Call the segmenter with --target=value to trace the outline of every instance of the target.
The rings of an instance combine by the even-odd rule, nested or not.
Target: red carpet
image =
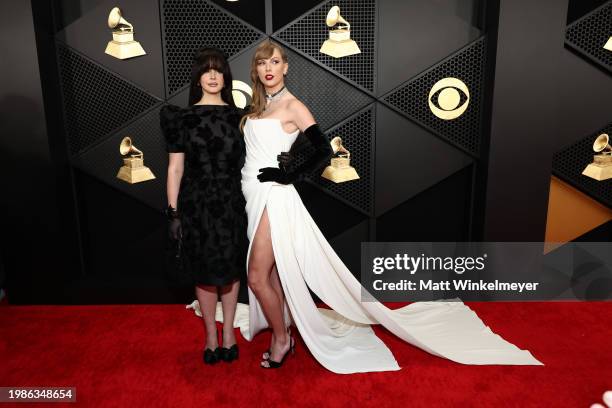
[[[528,349],[547,366],[464,366],[430,355],[403,342],[382,329],[376,329],[403,368],[397,372],[339,375],[327,371],[318,364],[299,340],[295,357],[288,357],[281,370],[263,370],[258,367],[260,354],[268,345],[269,333],[262,333],[250,344],[238,336],[241,356],[237,362],[206,366],[201,362],[202,322],[181,305],[123,306],[4,306],[0,308],[0,386],[73,386],[77,388],[77,404],[48,404],[52,406],[137,407],[273,406],[377,406],[437,407],[444,406],[475,407],[586,407],[600,399],[604,391],[612,388],[612,304],[603,302],[581,303],[468,303],[493,330],[521,348]],[[31,405],[22,403],[0,405],[22,407]]]

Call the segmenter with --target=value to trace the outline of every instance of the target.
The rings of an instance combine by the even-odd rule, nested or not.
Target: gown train
[[[347,373],[396,370],[400,369],[390,350],[375,334],[370,325],[381,324],[399,338],[434,355],[465,364],[543,365],[529,351],[520,349],[491,331],[468,306],[459,300],[415,302],[394,311],[378,301],[361,302],[361,284],[347,268],[327,241],[306,209],[294,186],[269,182],[261,183],[256,177],[262,167],[279,167],[275,157],[282,151],[288,151],[298,133],[287,134],[282,128],[280,121],[273,119],[249,120],[245,123],[246,160],[242,172],[242,190],[245,196],[248,219],[247,235],[250,241],[246,262],[248,266],[252,240],[264,209],[267,209],[276,264],[291,318],[312,355],[326,368],[336,373]],[[249,306],[240,305],[234,322],[248,341],[268,325],[257,299],[249,288]],[[311,297],[309,287],[321,300],[333,310],[318,308]]]

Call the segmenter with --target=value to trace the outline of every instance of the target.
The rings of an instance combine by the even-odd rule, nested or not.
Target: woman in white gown
[[[286,329],[289,325],[289,314],[312,355],[327,369],[339,373],[398,370],[399,366],[390,351],[371,329],[370,324],[380,324],[405,341],[435,355],[466,364],[496,364],[541,365],[529,352],[518,348],[495,334],[462,301],[447,301],[417,302],[393,311],[380,302],[361,302],[361,285],[335,253],[309,214],[292,183],[329,161],[332,152],[327,138],[322,134],[306,106],[286,90],[284,80],[288,67],[286,55],[278,44],[266,40],[256,50],[251,67],[254,95],[251,111],[243,120],[247,156],[242,172],[242,190],[245,196],[248,219],[247,235],[250,241],[247,258],[249,293],[249,318],[240,324],[243,334],[249,340],[264,328],[271,327],[273,332],[269,353],[265,353],[261,366],[267,368],[280,366],[293,346],[293,340]],[[315,153],[293,172],[278,166],[278,153],[289,150],[301,130],[315,148]],[[312,291],[333,310],[318,309],[307,288]]]

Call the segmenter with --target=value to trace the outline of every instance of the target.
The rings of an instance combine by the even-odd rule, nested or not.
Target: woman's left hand
[[[294,179],[291,174],[281,169],[272,167],[268,167],[259,169],[260,173],[257,177],[260,182],[267,182],[271,181],[276,182],[280,184],[289,184],[293,183]]]

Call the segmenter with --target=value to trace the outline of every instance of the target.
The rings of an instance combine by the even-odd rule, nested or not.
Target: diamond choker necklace
[[[266,100],[269,102],[275,101],[281,98],[287,91],[287,90],[286,86],[283,86],[280,90],[270,95],[271,94],[266,94]]]

